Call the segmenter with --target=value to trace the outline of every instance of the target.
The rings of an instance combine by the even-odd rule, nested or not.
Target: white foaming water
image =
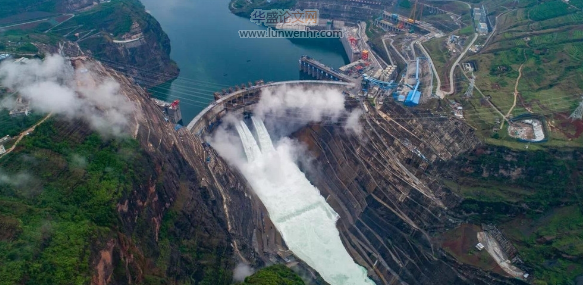
[[[258,136],[260,146],[263,153],[272,152],[274,149],[273,144],[268,133],[266,128],[262,120],[254,117],[251,117],[253,123]]]
[[[292,141],[284,138],[275,148],[263,123],[260,119],[252,118],[261,147],[261,151],[246,124],[242,122],[236,127],[247,154],[248,162],[238,165],[241,171],[266,207],[272,220],[288,246],[295,254],[318,272],[329,283],[333,285],[348,285],[375,284],[368,277],[365,269],[355,263],[342,244],[339,232],[335,225],[339,217],[296,165],[292,156]]]
[[[251,161],[255,160],[255,154],[259,152],[254,150],[253,149],[253,143],[250,141],[253,140],[252,134],[249,138],[247,131],[250,135],[251,133],[247,127],[244,122],[241,121],[240,124],[235,124],[236,129],[242,142],[244,147],[244,151],[249,161]],[[243,129],[246,128],[247,132]]]

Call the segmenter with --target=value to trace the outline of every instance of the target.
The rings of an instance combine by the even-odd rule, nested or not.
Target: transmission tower
[[[575,110],[570,116],[571,119],[574,120],[581,120],[583,117],[583,100],[582,100],[579,105]]]

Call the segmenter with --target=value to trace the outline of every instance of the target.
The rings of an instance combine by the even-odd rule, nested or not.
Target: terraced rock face
[[[396,104],[385,103],[379,115],[362,118],[363,131],[361,135],[347,134],[339,127],[308,126],[296,133],[295,137],[307,145],[315,160],[313,165],[303,165],[309,177],[341,218],[338,224],[344,244],[358,263],[365,266],[378,284],[406,283],[411,284],[486,284],[515,282],[499,277],[494,277],[477,270],[460,266],[447,257],[434,241],[434,236],[454,224],[448,216],[448,209],[459,203],[460,199],[448,189],[439,185],[426,169],[431,167],[435,160],[447,160],[475,147],[480,143],[467,125],[455,120],[416,114]]]
[[[340,216],[338,224],[342,241],[355,261],[368,269],[370,275],[377,284],[509,284],[515,281],[457,263],[440,249],[435,236],[456,225],[447,212],[462,200],[437,183],[433,167],[436,161],[449,160],[477,146],[479,142],[469,127],[456,120],[434,117],[426,113],[415,113],[398,105],[386,103],[377,115],[362,116],[363,131],[360,135],[348,134],[341,127],[309,125],[295,133],[295,137],[307,145],[315,165],[301,165],[311,181]],[[135,87],[131,80],[96,64],[97,73],[115,78],[121,85],[123,93],[138,106],[130,132],[148,155],[152,169],[150,178],[120,200],[117,209],[122,224],[118,236],[96,243],[91,257],[96,273],[94,280],[104,282],[115,279],[115,285],[123,280],[139,281],[144,279],[140,272],[155,272],[159,278],[213,280],[214,284],[227,284],[231,280],[227,277],[238,259],[258,267],[271,261],[283,262],[277,253],[287,248],[269,218],[264,207],[254,194],[241,174],[219,157],[213,149],[203,144],[203,140],[184,129],[176,131],[167,123],[142,89]],[[318,279],[317,273],[300,264],[309,279]]]

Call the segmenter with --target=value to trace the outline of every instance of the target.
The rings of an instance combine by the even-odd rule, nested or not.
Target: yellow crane
[[[418,2],[418,0],[415,0],[415,2],[411,11],[410,18],[409,16],[408,22],[412,24],[416,23],[415,22],[416,15],[415,15]]]

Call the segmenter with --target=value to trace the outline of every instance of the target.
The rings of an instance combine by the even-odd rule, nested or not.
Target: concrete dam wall
[[[227,113],[236,114],[252,111],[253,107],[260,100],[261,91],[267,88],[272,88],[284,86],[293,87],[320,87],[324,86],[337,88],[348,87],[352,85],[351,83],[332,81],[327,81],[308,80],[304,81],[286,81],[269,83],[259,86],[254,86],[228,94],[218,100],[213,102],[206,108],[202,111],[187,125],[187,129],[195,135],[201,136],[212,131],[216,125]]]

